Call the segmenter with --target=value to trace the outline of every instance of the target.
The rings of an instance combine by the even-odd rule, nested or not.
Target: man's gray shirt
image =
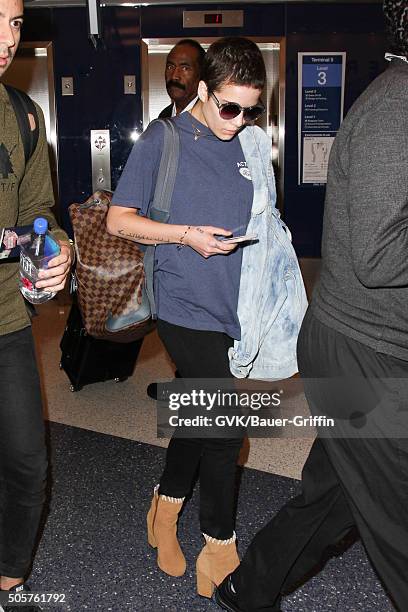
[[[326,195],[322,246],[323,266],[320,280],[313,295],[312,306],[313,314],[324,324],[378,351],[408,361],[408,63],[394,58],[386,71],[373,82],[354,104],[341,126],[331,151]]]

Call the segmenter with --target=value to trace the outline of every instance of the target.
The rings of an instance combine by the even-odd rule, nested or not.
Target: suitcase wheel
[[[69,388],[70,391],[72,392],[76,392],[82,389],[82,386],[76,386],[71,384]]]

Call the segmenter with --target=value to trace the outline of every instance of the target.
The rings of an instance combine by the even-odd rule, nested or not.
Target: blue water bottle
[[[40,217],[35,219],[33,231],[29,242],[21,245],[20,256],[20,280],[19,284],[22,295],[30,302],[34,304],[39,304],[47,301],[56,295],[56,292],[47,291],[41,288],[36,288],[35,284],[38,279],[38,274],[39,270],[47,268],[49,261],[60,253],[60,248],[58,244],[48,231],[48,221]]]

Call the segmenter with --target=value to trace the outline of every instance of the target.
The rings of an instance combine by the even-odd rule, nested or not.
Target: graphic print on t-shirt
[[[0,174],[2,179],[8,179],[10,174],[14,174],[13,166],[11,162],[11,155],[13,151],[9,154],[5,145],[2,143],[0,146]]]
[[[4,143],[0,143],[0,192],[4,193],[9,192],[7,193],[13,192],[16,186],[15,174],[13,166],[11,161],[11,157],[16,147],[16,144],[9,153]]]
[[[248,167],[247,166],[247,162],[245,161],[241,162],[237,162],[237,164],[239,171],[242,176],[248,180],[252,181],[252,179],[250,171]]]

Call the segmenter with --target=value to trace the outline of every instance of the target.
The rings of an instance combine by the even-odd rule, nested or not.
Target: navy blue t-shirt
[[[205,126],[192,117],[188,111],[174,118],[180,134],[180,154],[175,186],[172,199],[169,223],[186,225],[213,226],[231,230],[234,235],[244,234],[249,221],[254,189],[238,136],[227,142],[219,139]],[[218,255],[206,259],[189,247],[177,248],[176,244],[157,245],[154,282],[156,304],[159,319],[192,329],[224,332],[234,339],[240,339],[240,327],[237,315],[237,309],[243,245],[226,256]],[[134,145],[113,197],[114,205],[138,208],[145,216],[153,199],[163,141],[163,125],[153,123]],[[192,121],[200,130],[201,136],[195,141]]]

